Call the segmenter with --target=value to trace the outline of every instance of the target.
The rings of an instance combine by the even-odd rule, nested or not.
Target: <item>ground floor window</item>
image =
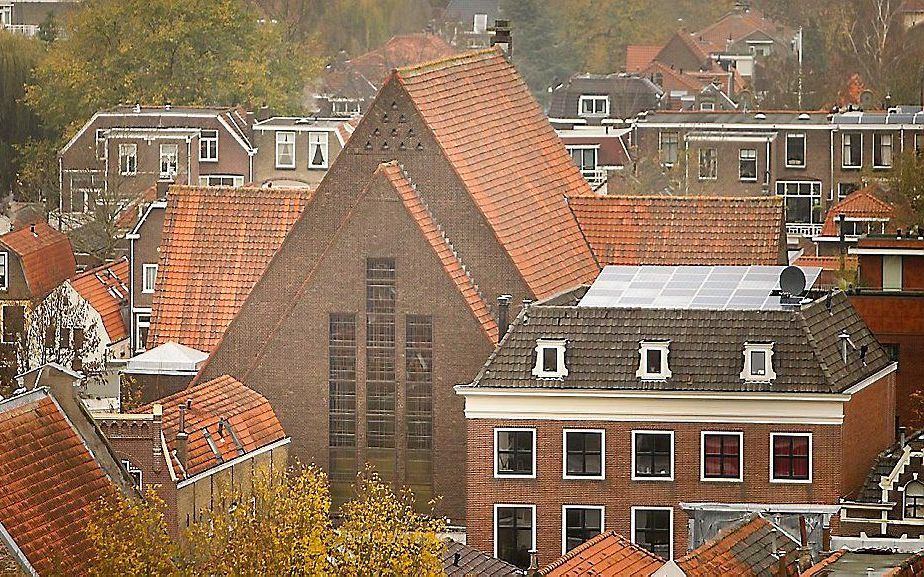
[[[632,507],[632,542],[665,559],[670,559],[672,555],[672,509],[664,507]]]
[[[563,554],[587,541],[603,532],[604,524],[604,506],[563,506]]]
[[[528,568],[530,552],[535,546],[535,505],[495,505],[495,557],[509,562],[523,569]]]

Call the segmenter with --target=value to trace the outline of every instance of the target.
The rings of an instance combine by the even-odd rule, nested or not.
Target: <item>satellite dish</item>
[[[805,291],[806,285],[806,277],[802,270],[796,266],[788,266],[780,273],[780,285],[781,291],[785,294],[795,296],[800,295]]]

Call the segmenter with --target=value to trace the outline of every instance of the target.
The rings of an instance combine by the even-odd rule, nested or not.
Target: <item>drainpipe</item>
[[[839,234],[839,273],[843,276],[845,272],[845,255],[846,251],[845,242],[845,233],[844,229],[845,221],[845,214],[837,214]]]

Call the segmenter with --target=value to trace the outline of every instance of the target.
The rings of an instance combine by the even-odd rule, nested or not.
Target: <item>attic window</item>
[[[637,377],[643,380],[665,380],[671,377],[671,371],[668,365],[668,358],[670,341],[642,341],[639,348],[640,356],[639,368],[636,373]]]
[[[565,364],[566,339],[547,339],[539,338],[535,347],[536,359],[532,374],[538,378],[553,378],[562,379],[568,375],[568,370]]]
[[[743,369],[740,375],[741,379],[751,382],[772,382],[776,377],[773,367],[772,359],[773,355],[773,343],[745,343],[744,348],[744,364]]]
[[[605,95],[580,95],[579,100],[578,115],[582,117],[604,117],[609,115],[609,107],[610,109],[609,97]]]

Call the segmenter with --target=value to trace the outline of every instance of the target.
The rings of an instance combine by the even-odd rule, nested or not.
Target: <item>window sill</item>
[[[806,169],[807,165],[805,164],[798,165],[796,164],[787,164],[786,163],[785,168],[790,169],[798,169],[802,170]]]
[[[757,178],[742,178],[738,177],[740,182],[749,183],[755,183],[759,182]]]
[[[199,162],[209,162],[216,163],[218,162],[218,158],[199,158]]]
[[[564,474],[562,478],[564,480],[589,481],[602,481],[606,479],[604,475],[595,476],[597,475],[591,476],[572,475]]]
[[[328,170],[329,167],[327,166],[308,166],[307,169],[310,170]]]
[[[775,484],[812,484],[812,479],[805,480],[785,479],[775,479],[771,478],[769,482]]]
[[[674,482],[674,476],[667,477],[663,476],[659,477],[642,477],[634,475],[630,476],[632,481],[648,482]]]
[[[884,171],[891,170],[893,167],[890,165],[881,165],[883,166],[878,165],[874,165],[872,170],[880,171]]]
[[[703,477],[701,475],[700,481],[704,483],[743,483],[743,477],[733,478],[723,478],[715,477],[717,478]]]
[[[141,292],[141,294],[154,294],[155,291],[153,290],[144,290],[144,288]]]
[[[277,165],[276,164],[275,169],[280,170],[294,170],[297,168],[294,166],[283,166]]]
[[[537,478],[535,473],[527,475],[525,474],[510,474],[496,473],[494,476],[495,479],[507,479],[534,480]]]
[[[718,180],[718,178],[716,177],[699,177],[698,180],[702,182],[713,182]]]
[[[862,170],[862,165],[850,166],[842,165],[841,169],[844,170]]]
[[[133,177],[137,176],[137,172],[120,172],[119,174],[120,176]]]

